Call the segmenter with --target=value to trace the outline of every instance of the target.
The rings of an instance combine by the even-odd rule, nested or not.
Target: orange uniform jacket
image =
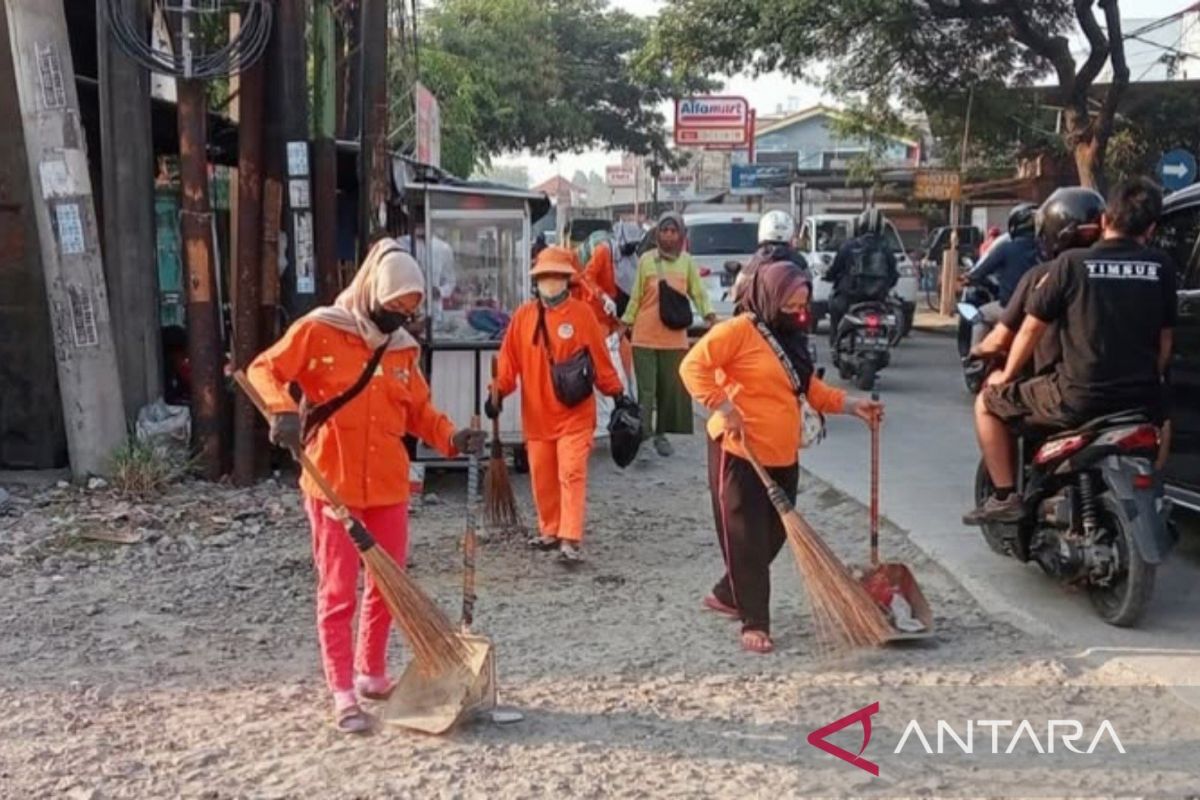
[[[539,300],[533,300],[522,305],[513,316],[501,345],[495,387],[503,397],[516,390],[519,377],[521,388],[522,426],[526,441],[553,440],[570,433],[594,430],[596,423],[596,407],[594,395],[575,407],[569,408],[560,403],[554,393],[547,350],[540,335],[534,343],[538,320]],[[616,395],[623,391],[623,385],[611,362],[604,340],[605,335],[586,304],[572,297],[557,307],[545,309],[545,323],[555,362],[565,361],[584,347],[589,349],[595,369],[597,389],[605,395]]]
[[[690,394],[708,409],[715,409],[729,398],[743,417],[745,433],[752,453],[764,466],[781,467],[796,464],[800,441],[800,410],[787,373],[768,343],[764,340],[748,317],[739,316],[715,325],[686,355],[680,367],[680,375]],[[807,398],[813,408],[823,413],[842,413],[845,393],[828,386],[814,376],[811,380]],[[706,430],[714,440],[724,433],[724,415],[718,410],[709,417]],[[725,451],[745,458],[745,450],[739,442],[727,437],[722,444]]]
[[[366,387],[323,425],[314,436],[305,451],[348,506],[358,509],[392,505],[409,500],[409,457],[402,438],[411,432],[448,457],[455,454],[451,441],[455,428],[451,420],[432,406],[429,387],[419,369],[417,348],[387,351]],[[263,396],[273,413],[297,410],[285,387],[295,381],[310,401],[317,404],[333,399],[356,382],[373,353],[361,338],[321,322],[301,318],[277,343],[257,357],[247,370],[248,378]],[[301,489],[309,496],[324,499],[316,485],[305,475],[301,480]]]

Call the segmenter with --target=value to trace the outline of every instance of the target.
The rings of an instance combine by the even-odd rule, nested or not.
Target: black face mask
[[[637,242],[632,242],[630,243],[625,243],[620,246],[620,255],[623,257],[628,257],[635,254],[638,246]]]
[[[381,309],[377,309],[370,314],[371,320],[382,333],[389,335],[402,327],[406,328],[414,322],[417,317],[417,314]]]

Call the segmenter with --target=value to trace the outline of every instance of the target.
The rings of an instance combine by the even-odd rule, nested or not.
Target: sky
[[[743,75],[726,78],[723,93],[745,96],[752,107],[763,113],[773,113],[778,108],[804,108],[825,100],[819,87],[797,82],[776,72],[755,78]],[[531,181],[535,184],[559,174],[569,179],[578,170],[603,174],[605,165],[620,163],[620,153],[592,150],[581,153],[560,154],[554,159],[532,156],[527,153],[503,155],[493,160],[498,164],[519,164],[528,167]],[[1142,19],[1159,18],[1178,11],[1190,4],[1191,0],[1122,0],[1122,17]],[[651,15],[664,5],[663,0],[612,0],[613,5],[640,16]],[[670,119],[671,107],[665,107],[664,112]]]

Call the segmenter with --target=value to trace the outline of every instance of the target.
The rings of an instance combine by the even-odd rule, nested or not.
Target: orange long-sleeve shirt
[[[432,405],[429,388],[418,366],[418,348],[387,351],[366,387],[327,421],[314,436],[305,452],[350,508],[370,508],[406,502],[409,497],[409,456],[402,439],[412,433],[447,456],[456,455],[451,440],[456,428],[450,419]],[[295,381],[312,403],[323,403],[336,397],[356,382],[373,353],[362,338],[321,322],[301,318],[271,347],[259,355],[247,369],[247,376],[275,413],[297,410],[285,387]],[[301,490],[311,496],[324,499],[315,483],[306,475],[301,478]]]
[[[495,386],[503,397],[516,390],[519,379],[521,388],[522,426],[525,439],[531,441],[555,439],[567,434],[596,428],[596,411],[594,395],[576,406],[569,408],[560,402],[554,393],[548,356],[541,336],[534,341],[538,320],[538,299],[521,306],[513,316],[500,348]],[[589,350],[595,367],[596,385],[602,394],[615,395],[623,391],[623,385],[611,362],[604,340],[605,336],[587,304],[574,298],[569,298],[558,307],[545,309],[545,323],[555,362],[565,361],[585,347]]]
[[[776,467],[794,465],[800,445],[800,410],[787,373],[775,353],[747,316],[738,316],[715,325],[686,355],[680,366],[680,375],[690,394],[701,404],[714,411],[707,422],[707,432],[715,440],[725,431],[724,413],[714,410],[729,399],[741,414],[750,449],[762,465]],[[823,413],[842,413],[846,393],[827,385],[813,376],[806,397],[813,408]],[[723,450],[740,457],[747,455],[741,442],[728,437],[723,440]]]
[[[619,326],[620,322],[605,310],[605,296],[615,302],[618,290],[615,279],[614,267],[609,244],[601,241],[593,251],[587,264],[572,282],[572,296],[588,305],[603,331],[608,335]]]

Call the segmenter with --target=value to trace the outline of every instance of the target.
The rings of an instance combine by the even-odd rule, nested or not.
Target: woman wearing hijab
[[[595,388],[621,405],[631,401],[624,398],[622,382],[612,364],[604,340],[605,334],[586,303],[571,296],[570,280],[577,275],[577,259],[569,248],[551,246],[542,251],[531,273],[538,296],[516,310],[499,350],[497,377],[484,407],[489,420],[500,415],[502,399],[515,391],[520,383],[522,428],[526,442],[539,531],[530,544],[539,550],[558,550],[562,561],[579,562],[585,525],[588,460],[593,444],[596,422],[596,398],[590,385],[572,405],[563,402],[551,376],[556,365],[567,365],[584,350],[590,355]]]
[[[419,347],[407,330],[419,316],[425,280],[415,260],[393,239],[382,239],[371,249],[354,279],[331,306],[316,309],[293,324],[281,340],[257,357],[246,372],[269,406],[271,442],[290,448],[303,448],[316,467],[385,550],[401,565],[405,564],[408,539],[409,459],[403,438],[412,433],[447,456],[482,450],[484,433],[459,429],[432,404],[428,386],[419,369]],[[386,657],[391,618],[368,573],[355,646],[351,634],[359,573],[359,555],[343,525],[330,515],[320,489],[304,474],[300,486],[312,532],[313,554],[318,574],[317,601],[318,636],[326,680],[333,697],[336,726],[346,733],[362,733],[370,728],[370,717],[359,707],[358,698],[385,699],[395,685],[387,676]],[[295,383],[303,394],[304,421],[288,390]]]
[[[629,303],[621,322],[632,327],[633,361],[639,401],[648,434],[653,429],[655,450],[664,458],[674,452],[665,434],[672,433],[692,434],[693,430],[691,402],[679,379],[679,366],[688,348],[687,330],[667,327],[660,314],[660,279],[678,293],[689,296],[702,317],[711,325],[716,318],[698,269],[690,254],[683,251],[685,230],[682,217],[674,212],[666,212],[659,220],[656,233],[656,248],[646,252],[640,260]]]
[[[744,312],[715,326],[686,356],[679,371],[692,397],[712,411],[707,424],[709,483],[717,532],[725,563],[725,573],[704,602],[707,608],[742,622],[742,648],[755,653],[772,652],[769,623],[770,566],[786,539],[784,528],[761,482],[746,457],[747,448],[794,503],[797,492],[802,419],[799,392],[814,409],[824,414],[852,414],[868,422],[882,416],[882,405],[872,400],[847,397],[843,391],[829,387],[815,376],[806,334],[809,287],[805,273],[791,262],[764,264],[751,277],[743,295]]]

